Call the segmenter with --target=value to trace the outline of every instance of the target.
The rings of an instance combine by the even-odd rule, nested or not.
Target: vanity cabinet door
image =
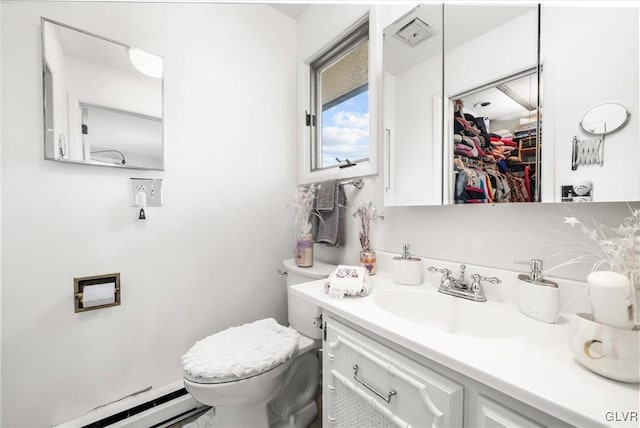
[[[324,345],[323,380],[323,415],[324,427],[427,427],[441,428],[462,426],[464,389],[461,385],[336,321],[328,317],[326,322],[327,336]]]
[[[516,411],[484,396],[480,394],[477,399],[477,428],[544,428],[544,426],[538,423]]]

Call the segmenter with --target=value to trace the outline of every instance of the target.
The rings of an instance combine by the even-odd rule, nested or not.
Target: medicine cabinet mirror
[[[41,18],[43,56],[44,146],[45,159],[66,162],[125,168],[162,170],[164,166],[163,131],[163,57],[53,21]]]
[[[536,183],[540,178],[539,163],[538,118],[538,9],[536,5],[494,5],[445,5],[445,36],[444,68],[445,72],[445,127],[444,202],[457,204],[476,203],[508,203],[537,201]]]
[[[397,19],[384,29],[383,129],[385,205],[429,205],[479,203],[614,201],[632,201],[640,199],[640,170],[634,166],[640,156],[640,131],[633,113],[638,111],[639,83],[638,8],[559,6],[514,3],[507,5],[479,5],[467,4],[421,5]],[[618,131],[607,137],[607,153],[603,161],[572,169],[572,142],[603,134],[605,123],[607,135],[614,127]],[[411,36],[419,36],[424,29],[410,26],[416,18],[427,24],[429,37],[412,48],[397,41],[397,32],[407,27]],[[586,183],[592,188],[589,198],[566,198],[567,189]],[[403,55],[405,69],[393,71]],[[628,42],[625,55],[620,55],[618,47]],[[597,36],[587,29],[594,27],[603,28]],[[433,45],[428,57],[423,53],[431,41]]]
[[[386,27],[383,34],[383,82],[384,168],[385,204],[390,205],[440,205],[442,201],[442,81],[442,44],[443,40],[442,5],[421,5]]]

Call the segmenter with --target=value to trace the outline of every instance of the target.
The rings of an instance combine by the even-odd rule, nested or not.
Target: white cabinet
[[[323,344],[323,428],[385,428],[389,427],[468,428],[567,428],[571,425],[462,374],[383,339],[378,335],[357,325],[338,321],[335,316],[325,311],[325,336]]]
[[[323,426],[344,428],[361,427],[373,428],[382,427],[425,427],[442,428],[463,426],[464,390],[462,385],[369,338],[331,318],[326,318],[326,339],[324,343],[323,372]]]
[[[503,405],[481,394],[477,398],[476,416],[477,420],[477,428],[544,428],[544,426],[534,421],[510,408]]]

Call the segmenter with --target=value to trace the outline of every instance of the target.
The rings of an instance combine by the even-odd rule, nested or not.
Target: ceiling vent
[[[395,32],[395,36],[410,46],[414,47],[428,39],[436,33],[433,28],[419,18],[415,18]]]

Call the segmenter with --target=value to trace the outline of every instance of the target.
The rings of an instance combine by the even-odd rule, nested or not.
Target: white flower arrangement
[[[611,229],[598,220],[592,219],[590,224],[586,224],[575,217],[564,217],[564,223],[573,227],[578,226],[588,240],[594,242],[596,246],[588,244],[584,246],[589,249],[590,254],[576,257],[556,267],[579,262],[593,262],[592,271],[607,269],[624,275],[630,280],[631,297],[636,328],[640,327],[640,315],[638,307],[638,299],[636,291],[637,277],[640,272],[640,209],[633,209],[629,206],[631,214],[623,219],[622,223],[617,228]]]
[[[370,238],[371,222],[378,219],[383,219],[384,217],[378,213],[376,208],[371,201],[370,201],[363,204],[354,211],[353,216],[360,218],[360,225],[359,238],[363,251],[370,251]]]
[[[579,226],[581,230],[587,239],[596,243],[595,249],[590,256],[580,256],[573,259],[573,261],[586,261],[590,259],[594,261],[592,270],[594,271],[604,267],[631,277],[640,271],[640,209],[630,209],[631,215],[623,219],[622,223],[615,229],[609,229],[602,223],[592,218],[592,226],[584,223],[575,217],[564,217],[564,222],[572,227]]]
[[[294,196],[294,203],[291,205],[296,209],[296,213],[294,223],[294,230],[299,226],[301,233],[306,234],[310,233],[312,228],[311,217],[315,212],[314,207],[314,201],[316,197],[317,187],[314,183],[307,186],[299,186],[295,195]]]

